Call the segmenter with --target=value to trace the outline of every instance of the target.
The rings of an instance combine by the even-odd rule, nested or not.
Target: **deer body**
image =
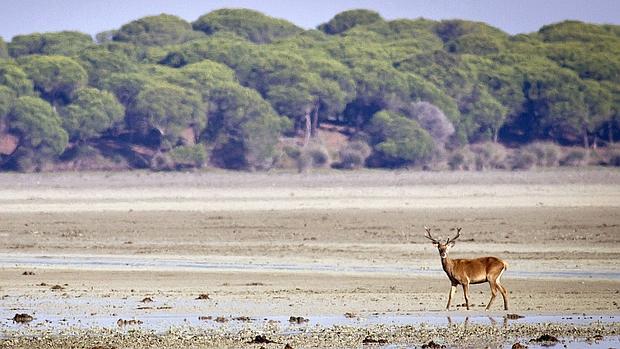
[[[504,286],[500,284],[500,280],[501,276],[508,266],[506,262],[496,257],[483,257],[472,259],[452,259],[448,257],[448,250],[454,245],[454,241],[459,237],[461,228],[458,228],[456,237],[449,239],[444,243],[432,237],[429,229],[425,227],[426,231],[425,237],[429,238],[437,246],[441,259],[443,269],[446,273],[451,282],[451,288],[446,309],[449,310],[454,293],[458,285],[462,285],[467,309],[469,310],[469,285],[489,282],[491,289],[491,298],[485,310],[489,310],[495,298],[498,291],[501,293],[504,303],[504,309],[508,311],[508,298],[507,291]]]

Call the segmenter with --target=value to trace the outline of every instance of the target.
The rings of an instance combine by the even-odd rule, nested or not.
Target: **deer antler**
[[[461,227],[457,227],[459,228],[455,228],[457,229],[457,233],[455,237],[453,238],[448,238],[446,242],[446,244],[447,244],[454,241],[460,237],[460,232],[462,228]]]
[[[425,226],[424,227],[424,228],[426,232],[424,236],[429,239],[431,240],[435,243],[439,243],[439,241],[431,236],[431,229]]]

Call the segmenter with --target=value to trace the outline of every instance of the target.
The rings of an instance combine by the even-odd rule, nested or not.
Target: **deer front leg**
[[[449,310],[451,303],[452,298],[456,290],[456,284],[452,284],[451,287],[447,304],[446,309],[447,310]]]
[[[464,293],[465,303],[466,301],[466,306],[467,310],[470,310],[469,303],[469,284],[467,283],[466,283],[462,284],[462,285]]]

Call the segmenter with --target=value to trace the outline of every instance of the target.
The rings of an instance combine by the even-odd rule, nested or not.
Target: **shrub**
[[[353,141],[344,146],[339,152],[340,162],[334,165],[335,168],[348,169],[358,169],[364,166],[366,160],[371,153],[371,149],[368,144],[362,141]]]
[[[458,149],[451,153],[448,157],[447,163],[451,170],[470,170],[474,168],[475,156],[468,148],[461,148],[463,149]]]
[[[571,147],[565,154],[559,162],[561,166],[582,166],[586,164],[588,155],[587,150],[583,148],[579,147]]]
[[[559,146],[554,143],[550,142],[535,142],[525,146],[524,150],[532,154],[536,157],[536,165],[546,167],[553,167],[558,166],[561,150]]]
[[[80,158],[85,158],[97,156],[100,153],[97,149],[87,144],[78,144],[72,147],[68,147],[58,158],[62,161],[71,161]]]
[[[416,120],[412,120],[400,114],[384,110],[374,114],[367,130],[371,137],[374,152],[371,160],[372,164],[383,167],[400,167],[410,165],[418,165],[427,163],[432,158],[435,147],[435,143],[427,131],[422,128]]]
[[[207,152],[203,144],[197,144],[196,145],[180,146],[174,148],[168,152],[169,157],[174,163],[177,168],[188,168],[195,167],[199,168],[203,166],[207,161]]]
[[[301,148],[298,146],[287,145],[285,146],[284,146],[283,150],[286,155],[292,159],[298,159],[301,155]]]
[[[324,167],[330,164],[330,157],[328,152],[326,148],[321,145],[316,145],[312,145],[308,147],[304,153],[311,158],[314,167]]]
[[[298,168],[300,172],[307,170],[309,168],[316,168],[325,167],[329,166],[331,160],[327,149],[323,146],[317,143],[312,143],[302,149],[300,154],[297,160]]]
[[[168,154],[160,153],[156,153],[150,161],[149,166],[151,170],[158,171],[170,171],[175,169],[174,163]]]
[[[471,144],[470,149],[474,155],[474,158],[476,170],[481,171],[489,169],[505,169],[506,167],[507,150],[504,146],[498,143],[490,142]]]
[[[613,150],[609,158],[608,164],[611,166],[613,166],[620,167],[620,150]]]
[[[600,148],[595,151],[591,154],[598,158],[596,164],[596,165],[613,166],[617,167],[620,166],[620,145],[612,144],[604,148]]]
[[[508,163],[510,164],[510,168],[514,170],[526,170],[530,169],[536,165],[539,159],[536,153],[528,149],[524,148],[525,149],[519,149],[510,154],[508,158]]]

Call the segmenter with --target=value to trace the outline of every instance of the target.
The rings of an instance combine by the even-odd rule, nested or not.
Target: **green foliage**
[[[496,54],[500,52],[504,49],[504,39],[482,33],[471,33],[459,37],[450,43],[449,50],[451,52],[455,52],[463,54],[486,55]]]
[[[103,47],[98,46],[88,48],[82,51],[77,58],[88,74],[89,81],[89,85],[99,88],[103,88],[103,80],[112,74],[117,73],[126,73],[138,71],[136,64],[129,59],[126,55],[116,51],[110,51]]]
[[[20,136],[20,145],[24,147],[32,149],[47,155],[56,155],[61,153],[64,149],[68,140],[68,135],[61,126],[61,120],[48,103],[36,97],[24,96],[16,99],[13,107],[8,117],[9,128],[17,131]]]
[[[143,88],[152,79],[144,73],[120,73],[118,74],[114,74],[104,79],[103,84],[106,89],[112,91],[120,103],[122,103],[126,108],[133,105],[137,96]]]
[[[196,40],[177,46],[170,51],[159,63],[174,67],[179,67],[207,59],[225,64],[235,70],[240,77],[248,73],[251,68],[250,66],[257,53],[257,46],[230,33],[218,33],[205,39]]]
[[[224,83],[236,82],[235,74],[233,70],[222,64],[207,60],[198,63],[190,64],[173,72],[177,74],[167,74],[165,77],[169,82],[192,89],[201,93],[205,100],[209,100],[213,88]]]
[[[618,40],[617,26],[603,26],[585,23],[578,21],[569,20],[558,23],[544,26],[537,32],[543,41],[552,42],[578,41],[585,42],[595,42],[604,39]]]
[[[117,30],[108,30],[106,31],[100,32],[95,35],[95,41],[99,44],[103,44],[108,43],[112,41],[115,34],[116,34]]]
[[[290,123],[284,118],[280,117],[266,101],[254,90],[242,87],[235,83],[225,83],[215,88],[211,93],[211,106],[209,114],[209,123],[205,136],[208,141],[214,144],[213,157],[214,162],[226,168],[247,169],[262,169],[271,167],[276,154],[276,146],[280,132],[290,127]]]
[[[116,41],[132,43],[136,45],[153,46],[159,46],[180,43],[201,37],[200,33],[193,31],[189,23],[178,17],[173,15],[161,14],[162,15],[144,17],[126,24],[113,34],[112,38]]]
[[[581,42],[566,42],[550,44],[547,49],[547,56],[563,67],[568,68],[578,73],[582,79],[605,80],[620,82],[620,39],[616,44],[611,46],[598,41],[585,44]]]
[[[417,53],[425,51],[430,52],[443,49],[443,41],[433,32],[436,22],[421,18],[413,20],[407,19],[399,19],[391,21],[377,21],[362,27],[357,27],[369,31],[382,35],[382,41],[388,41],[390,51],[400,51],[392,55],[403,56],[399,59],[405,58],[415,52]],[[393,57],[397,60],[399,58]]]
[[[12,107],[13,101],[15,99],[15,95],[13,91],[9,88],[5,86],[0,86],[0,119],[7,115],[8,114]]]
[[[355,10],[350,10],[339,13],[329,21],[319,26],[318,29],[328,34],[340,34],[356,26],[370,24],[378,21],[382,21],[382,17],[376,12],[363,9],[357,9]]]
[[[11,61],[0,60],[0,85],[3,85],[7,87],[17,95],[20,96],[25,95],[29,95],[33,93],[33,84],[31,80],[29,80],[28,75],[18,66]]]
[[[508,119],[514,118],[523,112],[523,105],[525,98],[523,91],[523,78],[516,67],[510,63],[497,62],[497,55],[491,59],[471,56],[466,59],[466,63],[478,72],[478,79],[492,97],[500,103],[505,109],[505,115],[498,115],[497,117],[502,119],[503,122]]]
[[[8,48],[5,42],[1,36],[0,37],[0,59],[4,59],[9,57]]]
[[[51,102],[65,104],[71,99],[71,95],[75,89],[86,84],[87,80],[87,74],[80,64],[70,58],[62,56],[35,56],[24,57],[19,61],[24,70],[33,81],[35,89],[41,93],[42,97]]]
[[[374,151],[381,162],[390,166],[401,166],[411,164],[421,164],[431,158],[434,148],[434,144],[432,139],[428,133],[414,120],[409,119],[404,116],[388,111],[380,111],[374,115],[367,130],[371,137]]]
[[[409,88],[410,99],[416,101],[424,101],[429,102],[435,105],[454,123],[458,121],[460,116],[456,101],[452,97],[448,96],[445,92],[421,77],[414,74],[408,74],[407,76]]]
[[[11,56],[16,57],[35,54],[44,55],[58,55],[69,56],[77,54],[87,47],[94,45],[92,37],[86,34],[74,31],[61,31],[63,32],[41,33],[36,33],[32,34],[15,36],[9,44],[8,49]]]
[[[190,127],[197,133],[202,132],[207,124],[209,104],[196,90],[165,81],[167,77],[171,82],[175,82],[166,72],[156,72],[150,74],[144,73],[114,74],[104,81],[106,88],[113,92],[118,100],[126,109],[126,121],[130,129],[144,136],[150,128],[158,128],[170,146],[178,143],[182,131]]]
[[[402,104],[402,102],[408,98],[409,92],[409,85],[407,75],[400,72],[385,61],[371,61],[359,62],[352,70],[352,76],[356,85],[356,99],[349,105],[347,117],[350,123],[355,124],[360,127],[366,124],[372,114],[382,109],[395,109]]]
[[[396,62],[394,65],[398,70],[413,73],[421,77],[443,91],[446,94],[458,100],[461,96],[471,90],[472,84],[476,82],[475,71],[465,65],[462,60],[462,57],[450,54],[444,51],[434,51],[434,52],[415,54],[404,60]]]
[[[522,64],[518,65],[517,69],[523,74],[523,89],[525,100],[523,113],[517,118],[511,122],[510,128],[515,131],[527,136],[528,140],[535,139],[554,139],[571,140],[575,142],[597,123],[599,118],[590,116],[590,110],[598,110],[598,113],[604,113],[607,108],[608,95],[597,97],[593,96],[598,86],[583,82],[573,71],[558,66],[554,63],[544,58],[523,58]]]
[[[232,32],[241,37],[256,43],[269,43],[280,38],[291,36],[300,33],[302,29],[287,21],[270,17],[256,11],[245,9],[221,9],[209,13],[200,17],[192,24],[194,29],[201,31],[209,35],[222,31],[227,31]]]
[[[458,20],[442,21],[435,26],[435,32],[443,41],[448,52],[464,54],[486,55],[499,53],[505,48],[505,44],[508,38],[508,35],[496,28],[491,27],[483,23]]]
[[[158,128],[163,134],[165,138],[172,142],[176,142],[182,130],[188,127],[194,127],[199,130],[203,130],[207,123],[207,119],[206,114],[207,108],[200,95],[193,91],[182,87],[159,81],[148,81],[137,94],[130,105],[128,107],[128,111],[130,116],[129,125],[135,128],[139,126],[142,121],[146,121],[150,126]]]
[[[207,152],[203,144],[198,144],[194,145],[179,146],[172,149],[168,153],[171,160],[175,163],[177,167],[195,167],[199,168],[204,166],[207,162],[208,158]]]
[[[315,72],[320,80],[315,88],[314,94],[318,96],[321,120],[335,119],[339,119],[346,106],[354,99],[356,93],[355,84],[350,72],[345,65],[333,59],[319,54],[315,52],[310,52],[313,53],[305,57],[310,71]]]
[[[497,141],[499,130],[503,124],[508,110],[492,96],[488,92],[485,87],[476,86],[468,96],[464,96],[461,100],[461,104],[460,108],[463,116],[462,124],[470,140],[478,141],[483,140],[493,140]]]
[[[73,101],[62,112],[62,125],[69,135],[71,140],[86,140],[97,136],[107,129],[111,128],[113,124],[122,120],[124,115],[124,108],[110,92],[102,91],[92,88],[83,88],[76,91]]]
[[[367,10],[344,11],[314,30],[304,30],[291,23],[250,10],[224,9],[205,14],[191,24],[178,17],[164,14],[142,18],[96,36],[97,44],[88,35],[71,31],[19,35],[7,44],[0,37],[0,113],[6,125],[17,104],[25,96],[39,96],[51,105],[52,117],[41,106],[28,109],[46,120],[58,119],[72,141],[71,149],[82,147],[86,140],[120,149],[131,164],[159,169],[197,166],[207,161],[192,157],[195,140],[211,152],[209,162],[217,166],[241,169],[263,169],[271,167],[281,154],[282,142],[298,142],[309,125],[312,143],[325,123],[354,140],[363,136],[372,149],[370,158],[363,148],[342,147],[336,168],[355,168],[361,166],[406,166],[446,160],[453,169],[524,168],[561,163],[609,162],[585,156],[583,160],[549,155],[555,146],[538,143],[550,141],[571,146],[612,143],[620,137],[620,27],[568,21],[545,26],[538,33],[510,35],[483,23],[460,20],[437,21],[422,19],[383,20],[378,13]],[[11,160],[3,159],[4,168],[45,169],[42,164],[60,147],[31,145],[25,140]],[[33,121],[25,122],[32,127],[12,128],[10,132],[24,136],[33,129],[35,143],[41,144]],[[56,129],[50,121],[42,126],[48,132]],[[82,157],[93,162],[103,154]],[[485,144],[467,147],[468,141]],[[74,161],[63,155],[59,161]]]
[[[437,35],[448,45],[455,40],[461,37],[472,34],[482,34],[497,37],[508,37],[505,33],[498,29],[481,22],[477,22],[461,20],[445,20],[436,24],[434,30]]]

